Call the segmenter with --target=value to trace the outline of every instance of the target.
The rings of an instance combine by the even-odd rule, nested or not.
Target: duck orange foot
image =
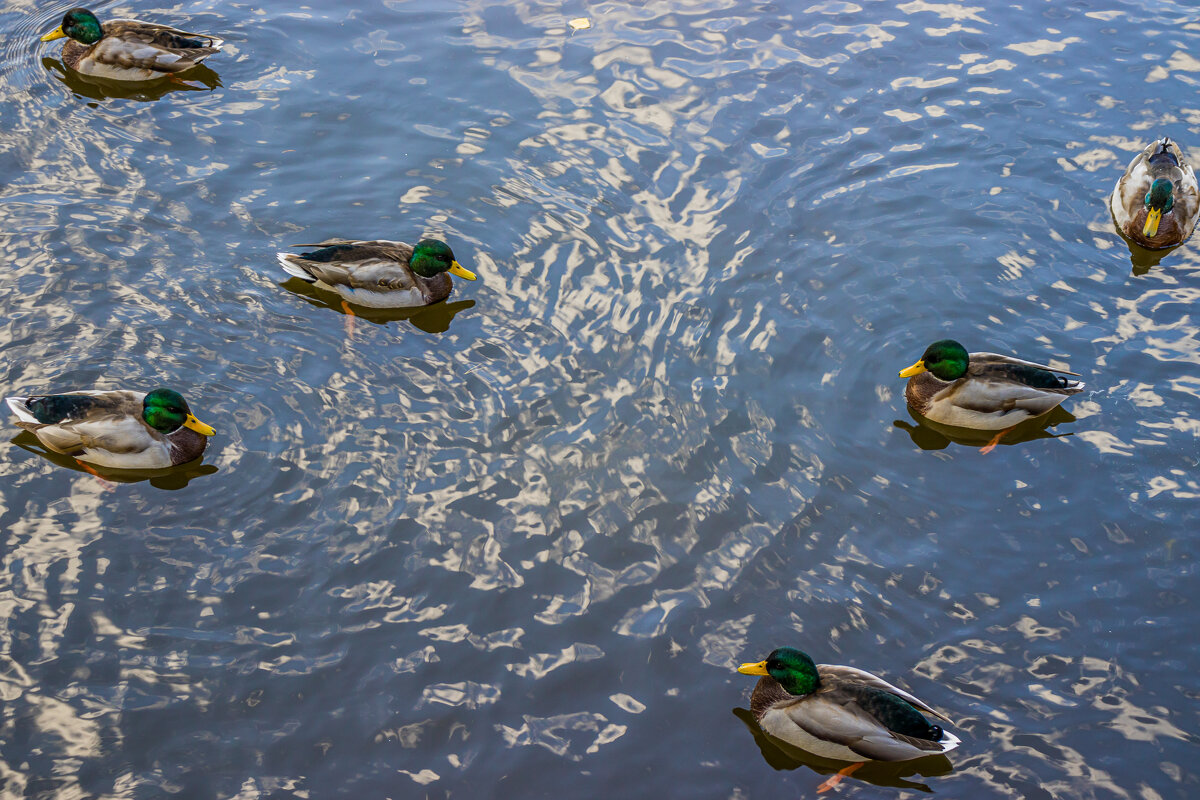
[[[985,455],[994,450],[1004,436],[1013,429],[1012,427],[999,431],[984,447],[980,448],[980,453]]]
[[[97,471],[83,461],[76,459],[76,463],[85,471],[98,479],[102,486],[102,491],[110,491],[116,488],[116,484],[106,479]]]
[[[840,770],[818,786],[817,792],[822,793],[832,789],[846,777],[862,767],[867,762],[859,762],[847,766]]]

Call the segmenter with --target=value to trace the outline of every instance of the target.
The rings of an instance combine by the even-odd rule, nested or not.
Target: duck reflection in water
[[[279,285],[286,290],[303,298],[312,305],[333,310],[346,316],[346,329],[348,337],[353,334],[356,319],[383,326],[391,322],[406,321],[425,333],[443,333],[447,331],[456,315],[475,306],[477,301],[471,299],[452,302],[444,301],[427,306],[400,308],[371,308],[360,306],[349,306],[337,295],[298,278],[290,278]]]
[[[140,470],[115,469],[83,464],[71,456],[54,452],[43,446],[34,434],[24,431],[12,439],[12,443],[53,463],[58,466],[94,476],[104,484],[106,489],[115,488],[115,484],[147,481],[156,488],[166,490],[176,490],[184,488],[194,479],[214,474],[219,471],[217,466],[203,463],[202,458],[198,458],[188,463],[162,469]]]
[[[85,75],[67,68],[60,60],[44,56],[41,60],[43,67],[77,96],[97,101],[113,99],[123,99],[144,102],[154,102],[173,92],[210,92],[222,87],[218,73],[204,65],[199,65],[186,72],[186,79],[177,77],[165,78],[150,82],[137,83],[114,81]]]
[[[1136,277],[1147,274],[1151,269],[1159,265],[1164,258],[1179,249],[1179,246],[1166,249],[1160,249],[1154,250],[1146,248],[1129,239],[1122,234],[1122,238],[1128,247],[1130,254],[1131,274]]]
[[[914,444],[924,450],[939,450],[947,448],[951,443],[978,448],[986,454],[999,445],[1009,446],[1040,439],[1074,436],[1074,432],[1058,433],[1049,430],[1060,424],[1074,422],[1078,418],[1060,406],[1047,414],[1020,424],[1006,432],[1001,440],[996,441],[993,432],[950,426],[930,420],[916,412],[910,407],[906,409],[916,425],[899,419],[893,422],[894,427],[906,431],[910,436]]]
[[[848,762],[825,758],[766,734],[756,721],[753,713],[748,708],[732,708],[732,713],[744,724],[753,737],[763,759],[770,767],[778,771],[793,770],[805,767],[821,775],[835,775],[848,766]],[[932,755],[923,758],[901,762],[869,761],[853,773],[853,778],[876,786],[901,788],[929,792],[933,790],[926,784],[905,779],[909,776],[915,775],[938,777],[950,774],[953,770],[953,764],[946,755]]]

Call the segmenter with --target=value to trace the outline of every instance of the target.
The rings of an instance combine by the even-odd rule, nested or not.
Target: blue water
[[[36,453],[27,434],[0,448],[0,795],[35,798],[810,797],[830,768],[781,751],[745,723],[752,681],[733,669],[784,644],[882,674],[951,716],[964,743],[945,763],[865,767],[833,792],[854,797],[1184,798],[1197,794],[1196,561],[1200,259],[1192,242],[1167,253],[1134,252],[1115,231],[1104,200],[1129,159],[1154,136],[1169,135],[1200,154],[1200,26],[1189,4],[1111,1],[1062,4],[647,2],[413,2],[93,7],[102,18],[133,16],[223,36],[228,45],[185,85],[123,90],[86,83],[60,66],[58,43],[38,44],[67,8],[0,1],[1,386],[6,394],[81,388],[176,386],[216,431],[202,464],[144,481],[105,480]],[[1011,437],[989,454],[912,419],[896,374],[942,337],[1079,371],[1088,385],[1047,427]],[[273,252],[333,235],[413,239],[437,234],[481,280],[458,283],[449,303],[415,313],[344,315],[338,300],[285,280]]]

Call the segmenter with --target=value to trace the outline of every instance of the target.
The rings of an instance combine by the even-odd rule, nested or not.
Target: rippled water
[[[96,7],[102,17],[131,15],[222,35],[229,44],[185,85],[114,91],[63,72],[57,46],[36,43],[67,7],[0,2],[0,218],[6,279],[0,284],[4,392],[174,384],[218,431],[200,467],[133,483],[110,482],[35,454],[28,434],[0,449],[0,795],[11,797],[621,797],[808,797],[829,768],[779,751],[744,722],[752,682],[732,668],[783,643],[882,673],[952,715],[965,742],[947,763],[869,766],[835,790],[855,797],[1188,797],[1197,794],[1196,561],[1200,259],[1192,242],[1168,253],[1132,252],[1114,230],[1104,199],[1127,162],[1151,137],[1169,134],[1200,155],[1200,24],[1190,4],[1106,1],[1063,4],[644,2],[413,2]],[[946,334],[968,345],[1070,366],[1090,384],[1048,427],[1013,437],[987,456],[911,419],[896,372]],[[480,281],[458,284],[449,304],[413,313],[348,318],[335,300],[284,280],[272,254],[284,244],[337,235],[413,238],[441,234]]]

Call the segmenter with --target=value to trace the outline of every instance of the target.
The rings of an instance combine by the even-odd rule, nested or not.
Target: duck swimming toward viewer
[[[1126,237],[1145,248],[1162,249],[1178,245],[1190,236],[1200,215],[1200,190],[1192,167],[1186,160],[1180,147],[1167,136],[1152,143],[1133,159],[1117,183],[1110,197],[1110,208],[1118,228]]]

